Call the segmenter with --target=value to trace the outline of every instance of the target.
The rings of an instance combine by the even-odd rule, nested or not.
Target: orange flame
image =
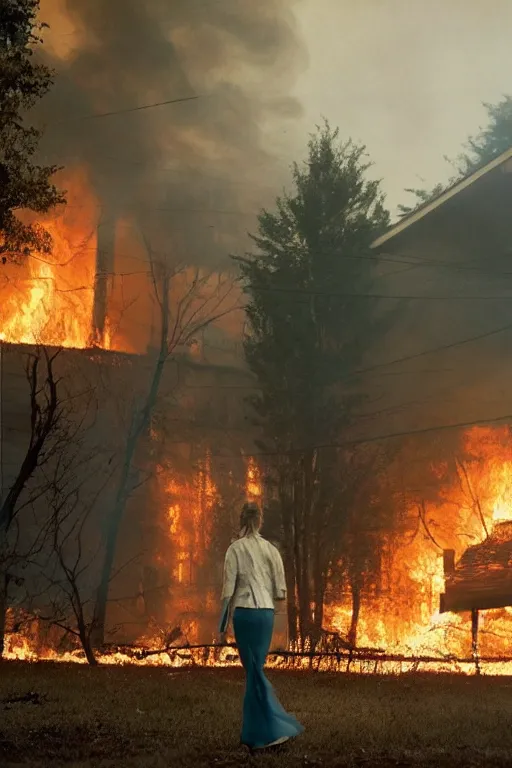
[[[262,486],[259,468],[257,466],[253,458],[249,459],[246,476],[246,494],[249,501],[260,501],[262,494]]]
[[[512,447],[507,429],[477,428],[464,435],[464,461],[459,461],[457,477],[442,489],[439,501],[424,504],[423,518],[418,518],[418,508],[409,509],[410,526],[416,520],[416,530],[392,534],[386,544],[387,560],[386,569],[387,581],[378,595],[364,595],[358,626],[358,647],[374,648],[408,658],[427,656],[437,659],[436,663],[417,667],[419,662],[383,661],[371,668],[385,673],[410,669],[455,670],[469,674],[475,671],[471,661],[471,625],[466,615],[439,614],[439,597],[444,588],[442,549],[455,549],[458,557],[470,546],[482,542],[498,522],[512,519],[510,492],[512,485]],[[188,616],[187,642],[194,644],[201,636],[201,619],[216,607],[215,590],[200,584],[202,568],[212,542],[212,520],[217,494],[212,478],[210,460],[201,463],[193,480],[180,483],[175,476],[168,481],[167,529],[173,553],[169,559],[174,585],[172,604],[168,606],[169,619],[175,620],[179,611]],[[512,607],[482,613],[480,650],[481,656],[508,657],[512,633]],[[202,652],[190,650],[177,653],[157,653],[142,660],[125,651],[101,656],[99,661],[112,664],[126,663],[180,665],[205,661]],[[346,637],[352,616],[350,596],[340,594],[335,602],[326,606],[323,625]],[[10,638],[7,658],[60,658],[83,661],[83,655],[74,653],[61,657],[49,649],[37,654],[25,639]],[[258,468],[250,461],[246,475],[246,494],[256,498],[262,496]],[[237,662],[231,650],[225,649],[208,656],[206,663],[223,666]],[[512,663],[488,662],[481,670],[489,674],[510,674]],[[433,467],[439,477],[443,477],[442,467]],[[370,669],[361,662],[360,671]],[[466,661],[454,662],[453,657]]]
[[[483,542],[496,523],[512,519],[512,442],[507,429],[473,428],[466,433],[463,441],[466,460],[459,463],[458,477],[454,484],[443,489],[439,503],[425,504],[425,524],[418,520],[418,508],[409,509],[409,519],[418,521],[416,534],[407,533],[400,537],[394,536],[394,549],[389,564],[389,585],[381,597],[364,601],[359,622],[358,641],[359,646],[376,647],[397,653],[440,656],[471,657],[471,625],[466,615],[439,614],[440,595],[444,590],[443,549],[455,549],[457,560],[468,547]],[[509,655],[508,647],[512,636],[512,608],[484,612],[485,620],[480,639],[481,655]],[[350,602],[346,600],[340,605],[328,606],[327,613],[332,627],[346,636],[351,616]],[[442,476],[442,468],[433,467],[434,472]]]
[[[199,621],[192,616],[202,614],[207,609],[210,596],[209,592],[198,589],[197,583],[200,571],[205,562],[211,541],[214,507],[217,497],[217,490],[213,481],[211,471],[211,462],[208,455],[205,460],[199,462],[197,473],[191,481],[178,482],[174,476],[168,481],[166,490],[169,500],[166,515],[171,553],[171,577],[176,587],[175,594],[176,599],[168,607],[169,619],[175,621],[180,614],[187,613],[187,638],[189,642],[197,642],[200,632]],[[180,598],[180,589],[183,593]]]
[[[93,317],[95,282],[96,234],[98,215],[97,202],[90,189],[86,172],[82,169],[74,169],[62,183],[68,190],[68,204],[40,222],[53,238],[52,255],[33,253],[23,264],[5,264],[0,273],[0,341],[17,344],[42,344],[75,348],[86,348],[95,344],[93,337]],[[103,348],[113,348],[112,329],[107,323],[107,332],[102,344]]]

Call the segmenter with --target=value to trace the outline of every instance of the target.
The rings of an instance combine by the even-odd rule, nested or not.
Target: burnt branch
[[[431,532],[428,525],[426,517],[426,506],[424,501],[421,501],[418,505],[418,510],[419,518],[428,537],[437,549],[443,551],[443,547],[439,544]]]
[[[45,347],[40,347],[35,354],[29,355],[26,367],[26,374],[30,389],[30,436],[26,452],[18,473],[2,504],[0,511],[0,529],[8,531],[17,512],[17,505],[20,498],[36,469],[48,459],[51,449],[48,443],[57,430],[63,413],[59,400],[59,379],[55,377],[54,364],[61,350],[50,354]],[[40,371],[42,359],[46,367],[44,373]]]
[[[463,474],[465,482],[472,504],[473,509],[476,509],[486,537],[490,536],[488,528],[478,495],[474,491],[465,463],[456,458],[455,461],[458,472],[461,489],[463,490],[460,478],[460,473]]]

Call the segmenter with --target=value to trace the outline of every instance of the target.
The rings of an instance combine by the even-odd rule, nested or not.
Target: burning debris
[[[347,641],[352,616],[349,596],[342,593],[327,604],[321,643],[314,649],[291,649],[286,642],[273,647],[270,664],[319,669],[344,669],[367,672],[427,669],[466,672],[474,671],[475,655],[469,623],[457,611],[497,608],[496,599],[468,601],[467,594],[487,595],[498,584],[503,606],[507,604],[512,522],[507,519],[506,499],[512,470],[512,459],[505,432],[487,429],[469,431],[464,438],[468,457],[465,466],[472,490],[471,498],[461,474],[441,491],[441,502],[428,504],[417,523],[429,526],[429,533],[412,532],[408,523],[388,562],[389,586],[377,599],[368,594],[362,601],[356,646]],[[171,480],[160,470],[162,526],[153,562],[161,576],[153,576],[147,586],[147,598],[156,591],[160,596],[160,627],[152,633],[144,632],[128,644],[115,641],[97,653],[98,662],[109,664],[191,665],[224,666],[237,663],[237,656],[230,647],[221,648],[213,642],[217,618],[220,572],[214,581],[204,581],[204,573],[211,573],[208,554],[215,540],[216,505],[220,497],[213,462],[197,466],[194,482],[185,483],[175,471]],[[508,651],[512,612],[505,608],[485,613],[480,630],[479,668],[495,672],[509,670]],[[85,662],[83,652],[74,645],[58,652],[51,646],[33,644],[25,622],[17,622],[22,630],[9,636],[7,658],[44,659]],[[443,562],[438,543],[458,545],[459,559],[453,571],[448,568],[443,599]],[[245,473],[246,492],[258,497],[263,491],[253,462],[247,463]],[[479,544],[463,548],[469,535],[481,540]],[[445,564],[456,559],[445,555]],[[467,590],[468,583],[475,587],[472,593]],[[413,520],[414,507],[407,513]]]
[[[41,0],[40,19],[51,26],[44,34],[43,57],[57,73],[53,88],[35,109],[35,123],[50,126],[43,138],[42,153],[65,168],[58,181],[67,192],[67,206],[41,221],[55,240],[53,255],[36,255],[28,262],[1,270],[5,279],[0,288],[0,340],[12,343],[41,343],[79,348],[99,346],[109,349],[144,352],[150,342],[154,311],[149,273],[148,244],[169,267],[186,264],[214,271],[225,267],[227,254],[242,247],[261,202],[270,201],[284,176],[265,138],[265,127],[297,115],[301,108],[287,93],[303,54],[288,0],[266,0],[250,7],[239,3],[201,5],[185,0],[170,4],[161,0],[142,5],[134,0],[81,0],[77,2]]]
[[[21,695],[15,695],[8,697],[4,700],[4,709],[8,710],[12,709],[14,705],[21,704],[30,704],[40,706],[44,704],[46,700],[46,695],[35,692],[29,692]]]
[[[443,560],[445,577],[445,592],[440,595],[440,612],[464,613],[471,611],[472,650],[477,672],[480,671],[478,640],[480,610],[508,608],[512,605],[512,521],[497,523],[484,542],[469,548],[464,552],[456,566],[455,561],[455,551],[446,549]]]
[[[441,596],[441,611],[460,612],[501,608],[512,606],[512,521],[497,523],[485,541],[466,550],[455,566],[455,551],[447,550],[444,554],[444,566],[446,590]]]
[[[297,104],[281,94],[301,55],[286,0],[269,0],[251,5],[214,3],[198,12],[192,1],[144,4],[130,0],[42,3],[42,15],[57,29],[50,57],[59,70],[57,85],[40,112],[41,119],[50,114],[55,127],[47,137],[49,155],[58,147],[59,161],[67,164],[63,180],[69,205],[44,222],[55,242],[52,257],[39,255],[24,264],[5,265],[0,296],[0,342],[12,345],[51,345],[69,350],[99,350],[83,354],[101,377],[108,366],[126,366],[126,379],[108,378],[116,396],[144,370],[146,349],[155,346],[154,309],[161,296],[148,293],[155,275],[153,257],[166,267],[208,265],[217,271],[234,243],[239,248],[255,210],[266,202],[260,187],[255,205],[253,189],[279,177],[272,154],[263,150],[264,123],[297,113]],[[456,460],[457,474],[449,478],[442,460],[425,463],[420,492],[391,493],[388,529],[337,530],[333,536],[347,535],[354,557],[341,557],[318,626],[316,646],[302,638],[290,649],[284,626],[272,650],[272,665],[368,671],[471,668],[470,636],[459,612],[473,611],[473,652],[479,610],[504,609],[498,614],[487,614],[481,636],[489,660],[505,658],[511,633],[512,483],[512,454],[508,430],[474,429],[461,436],[465,460]],[[228,665],[238,662],[232,647],[219,647],[214,641],[222,553],[235,531],[236,510],[242,498],[275,504],[277,495],[255,458],[246,458],[247,415],[235,405],[233,390],[252,391],[231,367],[208,363],[199,334],[192,336],[186,352],[177,346],[175,379],[166,379],[166,406],[150,416],[139,433],[149,437],[137,453],[132,516],[126,515],[121,549],[136,562],[111,600],[124,636],[95,650],[98,661],[111,664]],[[35,621],[35,614],[8,627],[6,658],[87,662],[75,632],[62,620]],[[223,464],[227,430],[244,433],[236,443],[239,463]],[[239,73],[239,50],[266,86],[264,98],[257,82]],[[130,423],[143,386],[134,390],[116,425]],[[71,25],[72,47],[57,44],[60,24]],[[424,492],[427,473],[440,482],[437,495]],[[111,414],[102,402],[102,428],[113,433]],[[201,399],[191,390],[216,390],[217,400]],[[170,100],[198,96],[177,105],[169,122]],[[281,536],[280,517],[274,517],[272,531]],[[369,541],[382,559],[372,563]],[[402,466],[388,468],[403,480]],[[186,290],[173,304],[191,299]],[[81,616],[88,632],[94,620]],[[239,316],[233,337],[242,332]],[[172,440],[165,440],[165,418]],[[354,503],[354,518],[362,509]]]

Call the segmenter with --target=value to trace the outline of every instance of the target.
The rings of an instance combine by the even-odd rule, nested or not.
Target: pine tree
[[[0,11],[0,258],[4,261],[21,261],[34,251],[47,253],[51,251],[51,237],[43,227],[23,221],[16,215],[23,212],[45,213],[57,204],[64,202],[63,194],[51,183],[51,178],[58,169],[54,166],[41,166],[34,159],[42,132],[25,124],[26,114],[51,87],[53,72],[43,64],[34,62],[34,52],[41,43],[41,33],[45,25],[38,22],[39,0],[2,0]]]
[[[447,185],[439,183],[431,190],[407,188],[405,191],[416,196],[416,204],[411,206],[403,205],[399,206],[399,211],[402,216],[408,215],[440,195],[445,189],[494,159],[504,152],[512,147],[512,96],[506,96],[496,104],[484,102],[483,105],[487,112],[488,122],[475,136],[469,136],[464,146],[464,151],[454,160],[448,160],[455,170],[455,174],[451,177]]]
[[[245,344],[246,359],[259,381],[261,395],[253,402],[263,437],[261,448],[273,455],[272,468],[280,500],[288,584],[290,639],[316,643],[320,632],[332,534],[351,484],[341,479],[346,453],[327,447],[341,440],[345,429],[353,424],[364,393],[354,374],[387,325],[371,293],[375,281],[374,264],[369,251],[372,240],[385,229],[389,220],[378,181],[368,180],[365,148],[339,139],[338,130],[332,130],[326,122],[310,139],[306,164],[293,166],[294,191],[277,199],[275,212],[263,211],[259,218],[259,232],[252,237],[257,251],[239,260],[248,300],[246,309],[249,329]]]
[[[512,147],[512,96],[506,96],[496,104],[484,103],[483,105],[487,112],[488,122],[486,126],[480,129],[476,136],[469,136],[464,147],[465,151],[458,156],[455,162],[455,166],[459,176],[464,176],[473,172],[478,168],[486,164],[504,152]]]

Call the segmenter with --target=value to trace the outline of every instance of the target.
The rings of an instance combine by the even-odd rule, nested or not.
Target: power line
[[[348,258],[360,258],[370,260],[377,262],[390,263],[408,265],[416,267],[439,267],[448,269],[452,269],[456,271],[473,272],[484,274],[500,276],[512,276],[512,271],[508,270],[493,270],[486,267],[475,266],[468,264],[455,264],[451,262],[447,262],[436,260],[432,260],[409,257],[404,259],[399,257],[395,258],[387,256],[362,256],[360,257],[345,257]]]
[[[17,277],[13,279],[8,278],[4,278],[5,282],[0,288],[0,292],[6,286],[15,283],[33,283],[39,281],[50,283],[55,283],[56,279],[52,276],[35,276],[31,277]],[[145,271],[121,272],[104,271],[97,273],[96,277],[106,278],[111,277],[117,277],[122,278],[136,276],[151,276],[150,270],[143,270]],[[55,288],[55,293],[69,293],[95,290],[94,283],[90,285],[83,285],[72,288]]]
[[[422,428],[415,430],[406,430],[372,436],[367,438],[355,438],[333,443],[318,444],[284,451],[263,451],[243,454],[248,458],[292,456],[311,450],[334,449],[363,445],[400,438],[417,436],[437,432],[469,428],[506,422],[512,422],[512,413],[500,416],[480,419],[472,421],[454,423]],[[238,456],[232,456],[220,453],[208,453],[211,457],[227,459],[232,458],[238,459]]]
[[[152,109],[158,107],[197,100],[204,97],[195,94],[194,96],[182,97],[144,105],[107,112],[74,117],[54,123],[54,126],[77,121],[98,119],[123,114],[125,114]]]
[[[459,347],[497,335],[512,330],[512,322],[507,325],[453,342],[425,350],[388,361],[356,370],[340,378],[340,381],[346,380],[361,375],[380,369],[403,363],[436,353],[445,351]],[[260,385],[253,385],[249,384],[241,388],[261,389]],[[234,385],[233,388],[238,388]]]
[[[388,361],[356,370],[340,378],[340,381],[348,380],[354,377],[375,371],[376,370],[389,367],[411,361],[422,357],[456,348],[504,333],[512,330],[512,323],[494,329],[453,342],[425,350]],[[255,382],[243,386],[239,385],[228,386],[222,388],[237,389],[262,389],[262,387]]]
[[[380,369],[403,363],[436,353],[442,352],[459,347],[504,333],[508,331],[512,330],[512,322],[503,326],[493,329],[452,342],[400,357],[392,360],[361,368],[348,374],[339,380],[342,381]],[[256,384],[248,384],[246,388],[255,389],[261,388]],[[139,327],[147,324],[141,323],[136,323]]]
[[[109,155],[102,154],[95,156],[104,161],[119,164],[122,168],[129,167],[142,167],[146,169],[152,165],[151,170],[157,173],[163,173],[174,174],[182,177],[186,177],[191,175],[193,180],[200,180],[203,185],[205,181],[211,184],[210,190],[215,184],[220,187],[240,187],[257,191],[270,193],[275,197],[277,194],[277,187],[283,186],[276,182],[274,185],[264,184],[247,181],[230,179],[223,176],[206,171],[197,169],[191,166],[184,168],[168,166],[158,166],[158,159],[133,161],[128,161],[122,158]]]
[[[434,296],[422,295],[404,295],[376,294],[370,293],[366,294],[344,293],[334,291],[318,290],[307,288],[288,288],[279,286],[269,287],[258,286],[254,292],[260,292],[290,294],[302,295],[307,297],[314,296],[336,298],[385,300],[432,301],[452,301],[459,300],[478,301],[482,300],[487,301],[508,301],[512,300],[512,295],[506,296],[494,296],[472,295],[463,296],[457,295]]]
[[[358,375],[370,372],[380,368],[402,363],[406,362],[439,352],[444,351],[458,347],[512,330],[512,323],[504,326],[454,342],[442,345],[395,359],[386,363],[380,363],[357,371],[350,376]]]
[[[450,262],[409,257],[405,258],[362,254],[358,255],[348,255],[341,253],[336,258],[349,261],[366,261],[376,263],[386,263],[409,266],[416,268],[437,267],[452,270],[458,272],[470,272],[498,277],[507,276],[512,277],[512,270],[490,269],[486,267],[467,264],[457,264]],[[146,213],[156,212],[164,213],[225,215],[243,218],[256,218],[260,211],[248,211],[228,209],[200,208],[182,207],[178,208],[150,207],[142,207],[137,210]],[[84,205],[64,204],[62,209],[80,209],[92,207]],[[108,204],[97,203],[93,207],[100,210],[104,210],[109,208]],[[385,278],[391,275],[378,275],[379,278]],[[321,255],[323,251],[315,251],[316,255]]]
[[[496,270],[486,267],[469,264],[459,264],[438,260],[414,258],[410,256],[404,258],[381,255],[346,255],[342,253],[337,258],[348,260],[361,261],[368,261],[378,263],[390,263],[400,265],[408,265],[416,268],[429,267],[437,267],[459,271],[500,276],[512,276],[512,270]],[[155,212],[170,213],[207,214],[237,216],[244,218],[255,218],[261,210],[255,211],[193,207],[142,207],[138,209],[146,213]],[[76,209],[89,208],[90,206],[82,205],[64,204],[62,208]],[[93,207],[100,210],[109,209],[108,204],[97,203]],[[322,254],[322,251],[315,251],[316,254]],[[225,182],[228,183],[237,184],[237,182]],[[385,274],[378,277],[386,277]]]
[[[258,211],[250,212],[239,211],[231,209],[196,208],[176,208],[178,207],[170,208],[158,207],[146,208],[142,207],[140,210],[144,213],[152,212],[169,213],[189,213],[193,214],[202,213],[211,213],[217,215],[223,215],[238,216],[241,218],[255,217],[258,215]]]
[[[139,206],[136,211],[143,213],[173,213],[208,214],[238,216],[242,218],[255,217],[258,215],[258,211],[243,211],[231,209],[200,208],[184,207],[175,207],[171,208],[163,207],[149,207]],[[109,206],[104,204],[96,204],[93,206],[66,204],[61,205],[65,211],[66,208],[73,209],[80,209],[93,207],[100,210],[109,209]]]

